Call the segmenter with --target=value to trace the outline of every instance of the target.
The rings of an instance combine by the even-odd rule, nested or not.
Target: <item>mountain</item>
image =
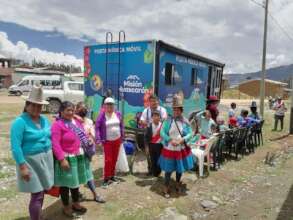
[[[266,73],[266,78],[269,79],[279,81],[285,81],[289,79],[289,78],[293,76],[293,64],[290,65],[282,66],[267,69]],[[261,71],[257,71],[259,72],[248,73],[240,74],[234,73],[236,74],[226,74],[225,76],[228,78],[230,86],[234,86],[239,84],[241,82],[251,79],[261,78]]]

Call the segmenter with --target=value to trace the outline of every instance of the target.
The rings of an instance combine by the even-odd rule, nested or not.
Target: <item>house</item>
[[[289,84],[281,82],[267,79],[265,81],[265,97],[270,97],[268,96],[274,97],[279,96],[284,97],[285,93],[285,90]],[[252,97],[257,98],[260,96],[260,85],[261,79],[251,79],[253,80],[248,80],[243,82],[238,85],[239,92],[244,93]]]
[[[9,59],[4,58],[0,58],[0,88],[8,88],[12,83],[12,76],[14,72],[14,68],[11,67],[11,60]]]

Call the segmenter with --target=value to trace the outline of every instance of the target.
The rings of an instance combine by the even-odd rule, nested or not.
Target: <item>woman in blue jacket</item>
[[[49,189],[54,185],[53,162],[53,157],[51,148],[50,131],[50,124],[47,118],[41,115],[42,105],[47,104],[47,102],[42,99],[42,88],[35,86],[26,100],[24,112],[13,121],[11,128],[11,149],[13,157],[16,162],[17,180],[17,184],[20,192],[31,193],[31,199],[29,205],[30,220],[39,220],[41,217],[41,213],[44,197],[44,191]]]

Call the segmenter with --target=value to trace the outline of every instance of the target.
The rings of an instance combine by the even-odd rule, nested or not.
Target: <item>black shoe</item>
[[[111,177],[110,180],[111,181],[114,183],[119,184],[120,182],[120,180],[119,179],[115,177]]]

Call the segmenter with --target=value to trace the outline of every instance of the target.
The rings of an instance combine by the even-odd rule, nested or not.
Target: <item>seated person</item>
[[[240,116],[238,116],[237,121],[237,122],[239,126],[239,127],[244,128],[242,127],[247,127],[249,128],[255,125],[256,124],[260,123],[260,120],[256,119],[253,118],[248,116],[248,113],[250,113],[246,110],[242,110]]]
[[[238,127],[237,118],[235,117],[230,117],[228,123],[229,128],[231,129],[236,128]]]
[[[218,132],[223,132],[229,129],[225,124],[225,121],[223,117],[218,117],[217,120],[218,128]]]
[[[252,101],[250,108],[251,112],[249,115],[249,117],[253,118],[254,119],[261,120],[261,116],[260,118],[258,111],[257,113],[257,105],[255,101]]]
[[[211,114],[209,110],[204,110],[206,111],[199,112],[197,115],[197,119],[198,123],[199,131],[200,134],[202,139],[208,139],[213,133],[213,129],[212,131],[213,126],[217,126],[216,125],[215,121],[211,118]]]

